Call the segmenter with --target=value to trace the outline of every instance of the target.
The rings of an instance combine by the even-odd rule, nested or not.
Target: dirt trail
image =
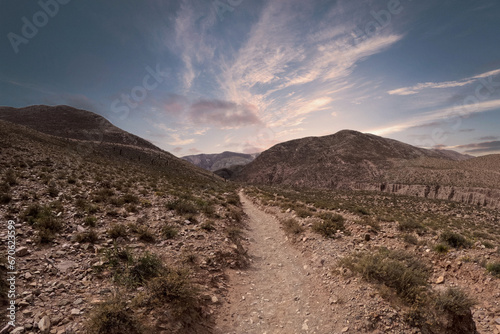
[[[249,229],[248,236],[250,241],[248,252],[253,261],[249,269],[230,272],[230,292],[226,303],[217,322],[216,333],[225,334],[249,334],[254,333],[265,334],[284,333],[288,334],[299,333],[339,333],[343,330],[340,322],[336,324],[333,320],[334,314],[329,304],[329,293],[322,286],[321,282],[308,267],[306,259],[288,241],[276,218],[262,211],[247,198],[244,194],[240,193],[243,208],[249,218]]]

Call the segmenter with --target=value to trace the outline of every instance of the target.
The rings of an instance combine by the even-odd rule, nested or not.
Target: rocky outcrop
[[[494,209],[500,208],[500,190],[483,188],[467,187],[442,186],[436,185],[411,185],[388,183],[379,183],[375,184],[361,183],[355,183],[353,184],[346,184],[340,185],[340,188],[348,189],[374,191],[379,191],[403,195],[421,197],[433,199],[449,200],[464,203],[487,207]]]

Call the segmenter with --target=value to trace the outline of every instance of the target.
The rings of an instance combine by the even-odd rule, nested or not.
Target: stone
[[[218,303],[218,298],[216,296],[212,296],[211,299],[212,303]]]
[[[445,280],[445,277],[443,276],[439,276],[437,280],[436,279],[436,284],[443,284]]]
[[[41,333],[45,333],[44,334],[49,332],[51,325],[50,319],[48,316],[44,316],[38,323],[38,328],[40,329]]]
[[[80,315],[80,310],[75,308],[73,308],[70,312],[70,313],[72,316],[79,315]]]
[[[499,317],[495,319],[495,323],[498,325],[500,325],[500,317]]]
[[[329,303],[332,304],[337,304],[338,302],[338,297],[334,295],[332,295],[329,299]]]
[[[30,253],[28,249],[29,248],[23,247],[21,247],[17,249],[16,254],[19,257],[23,257],[29,255]]]
[[[11,332],[9,333],[14,334],[19,334],[24,333],[25,329],[24,327],[17,327]]]
[[[343,328],[342,328],[341,332],[344,333],[348,332],[349,328],[350,327],[345,327]]]

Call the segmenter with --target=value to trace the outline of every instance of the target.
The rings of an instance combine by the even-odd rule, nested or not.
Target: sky
[[[451,149],[473,155],[500,153],[500,4],[497,0],[251,0],[142,0],[66,0],[14,1],[0,0],[0,105],[18,107],[37,104],[56,105],[64,104],[98,113],[120,128],[137,135],[178,156],[227,151],[254,153],[291,139],[332,134],[343,129],[350,129],[396,139],[418,147]]]

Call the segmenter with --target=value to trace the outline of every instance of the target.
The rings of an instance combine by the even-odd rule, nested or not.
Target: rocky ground
[[[410,326],[406,320],[408,308],[391,293],[379,285],[370,283],[339,264],[339,260],[356,252],[374,252],[381,247],[391,250],[405,251],[416,256],[422,264],[432,267],[428,283],[432,291],[442,291],[449,287],[458,287],[474,300],[475,304],[471,310],[478,333],[500,333],[500,280],[484,268],[485,263],[498,263],[500,256],[497,244],[494,248],[487,242],[477,241],[466,248],[455,249],[451,248],[446,252],[437,252],[434,247],[438,240],[438,236],[430,232],[415,234],[416,243],[404,241],[397,222],[361,223],[360,217],[347,210],[338,210],[346,219],[345,230],[336,234],[335,238],[326,238],[314,232],[311,228],[319,218],[314,214],[301,218],[294,209],[284,209],[279,199],[274,201],[268,199],[277,195],[249,189],[244,197],[244,208],[249,216],[248,248],[252,263],[249,270],[230,271],[228,303],[218,322],[220,333],[323,333],[362,332],[385,333],[421,333],[420,329]],[[303,230],[299,233],[286,234],[277,228],[282,222],[291,218],[296,219]]]
[[[3,227],[0,231],[1,249],[1,331],[6,323],[6,273],[7,220],[16,221],[16,327],[1,332],[24,333],[209,333],[213,325],[212,315],[218,307],[226,288],[225,268],[243,266],[246,262],[238,234],[243,216],[235,187],[215,177],[209,177],[188,166],[179,171],[174,160],[162,168],[152,164],[120,160],[90,152],[80,153],[71,142],[29,131],[11,134],[7,127],[0,126],[0,135],[3,139],[0,146],[0,215]]]

